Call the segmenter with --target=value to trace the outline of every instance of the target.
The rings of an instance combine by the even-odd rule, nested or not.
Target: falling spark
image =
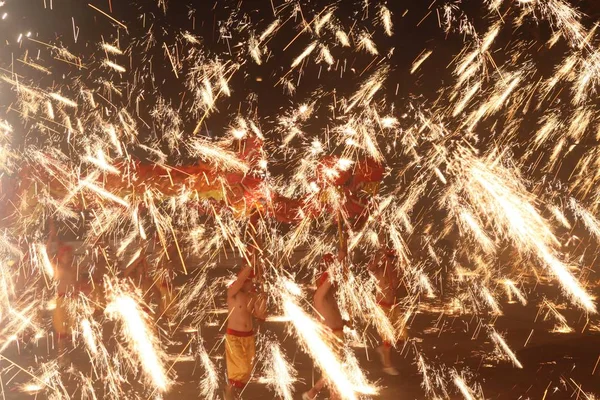
[[[468,169],[469,183],[466,187],[468,196],[472,199],[471,205],[486,209],[481,213],[490,215],[502,230],[507,231],[520,247],[534,252],[543,263],[549,267],[552,274],[558,279],[566,293],[578,304],[590,313],[596,313],[596,308],[593,299],[586,291],[568,269],[555,255],[553,248],[558,242],[547,223],[529,202],[525,191],[514,177],[507,175],[509,171],[495,170],[505,176],[501,176],[494,173],[482,161],[474,161]]]
[[[95,165],[104,171],[109,172],[116,175],[120,175],[121,171],[117,168],[107,162],[106,158],[103,151],[99,149],[97,152],[96,157],[87,156],[83,159]]]
[[[568,229],[571,229],[571,225],[567,219],[564,214],[558,207],[554,206],[553,205],[550,209],[554,216],[562,225]]]
[[[506,278],[503,282],[511,293],[517,296],[517,297],[523,306],[527,305],[527,301],[526,299],[521,292],[511,280],[507,279]]]
[[[102,48],[107,52],[111,54],[122,55],[123,53],[119,48],[110,44],[106,43],[102,43]]]
[[[481,246],[483,250],[490,254],[495,251],[495,246],[493,242],[483,230],[480,225],[475,218],[469,211],[465,210],[461,210],[459,215],[462,222],[472,233]]]
[[[262,42],[272,34],[277,29],[280,24],[281,21],[279,19],[275,19],[260,36],[259,41]]]
[[[473,397],[473,392],[459,375],[456,371],[453,371],[453,381],[456,386],[459,390],[463,396],[465,400],[475,400],[475,397]]]
[[[389,69],[386,67],[382,67],[375,72],[371,77],[364,82],[359,89],[350,99],[350,103],[345,109],[346,113],[350,112],[357,104],[361,103],[364,105],[368,105],[371,101],[377,92],[381,89],[383,82],[389,73]]]
[[[316,18],[315,21],[315,32],[318,36],[319,35],[322,28],[330,21],[333,14],[334,10],[330,10],[330,11],[320,18]]]
[[[455,117],[459,115],[470,101],[475,94],[480,90],[480,84],[478,81],[464,96],[461,101],[457,104],[453,111],[452,116]]]
[[[49,96],[54,99],[68,106],[73,108],[77,108],[77,103],[57,93],[50,93]]]
[[[432,52],[433,51],[427,51],[414,61],[411,70],[410,74],[414,74],[427,59],[431,56]]]
[[[327,64],[332,65],[336,62],[335,61],[332,56],[327,46],[322,46],[321,51],[321,56],[322,58]]]
[[[483,286],[485,287],[480,288],[484,299],[495,315],[501,315],[503,314],[498,303],[487,287]]]
[[[390,38],[393,34],[392,12],[386,7],[382,5],[380,8],[379,14],[386,33]]]
[[[480,47],[464,57],[463,61],[457,66],[456,73],[459,76],[463,74],[477,57],[487,52],[500,32],[500,25],[501,24],[497,23],[489,29],[483,39]]]
[[[249,47],[249,51],[251,56],[257,65],[262,65],[262,53],[260,47],[260,43],[253,37],[251,37],[248,43]]]
[[[197,140],[192,142],[191,147],[197,156],[205,158],[222,167],[225,169],[229,169],[246,173],[249,169],[247,164],[240,160],[232,153],[211,144],[204,140]]]
[[[94,337],[90,323],[89,319],[83,319],[80,324],[81,324],[81,333],[86,343],[88,348],[93,355],[98,354],[98,349],[97,344]]]
[[[570,204],[576,215],[581,219],[588,230],[598,239],[600,239],[600,222],[589,212],[583,207],[573,198],[570,199]]]
[[[558,323],[558,324],[554,326],[552,332],[559,333],[569,333],[573,332],[573,328],[569,326],[565,317],[559,312],[554,304],[548,300],[544,300],[540,308],[540,309],[545,308],[547,309],[546,318],[550,315],[552,315]]]
[[[201,343],[199,346],[200,360],[205,371],[203,377],[201,378],[199,386],[201,391],[202,398],[209,399],[216,399],[217,395],[216,394],[219,387],[219,378],[215,367],[204,347]]]
[[[492,329],[490,335],[493,340],[502,350],[510,359],[514,366],[520,369],[524,368],[523,367],[512,350],[508,346],[501,335],[499,335],[496,331]]]
[[[119,204],[126,208],[130,208],[130,204],[126,201],[117,196],[116,196],[104,189],[86,180],[83,180],[79,182],[82,186],[87,188],[95,192],[99,195],[110,200]]]
[[[54,269],[47,252],[46,246],[40,244],[36,244],[37,253],[40,258],[39,262],[40,262],[42,267],[44,271],[50,279],[53,279],[55,274]]]
[[[139,305],[131,296],[124,294],[116,294],[106,307],[105,312],[110,318],[119,320],[123,327],[123,332],[128,344],[139,361],[145,373],[157,389],[161,392],[166,392],[171,383],[165,369],[164,362],[165,357],[162,350],[158,346],[158,340],[153,330],[149,327],[144,314]]]
[[[313,42],[292,62],[291,67],[292,69],[296,67],[307,57],[311,54],[317,45],[317,42]]]
[[[376,388],[369,386],[363,387],[357,386],[345,372],[341,361],[335,354],[328,342],[325,335],[324,328],[309,316],[295,303],[290,295],[283,293],[282,304],[285,316],[290,319],[297,333],[301,345],[309,351],[312,357],[334,386],[337,392],[345,399],[357,399],[356,394],[372,395],[377,394]]]
[[[47,104],[47,110],[48,118],[53,119],[51,120],[55,119],[55,114],[53,109],[52,104],[49,100],[46,104]]]
[[[365,32],[364,32],[359,36],[358,48],[367,52],[372,55],[378,55],[379,53],[377,49],[375,44],[369,35]]]
[[[432,383],[428,374],[428,368],[422,355],[419,354],[417,363],[419,372],[420,372],[423,377],[423,382],[422,384],[427,394],[431,394],[433,392],[433,388]]]
[[[111,61],[107,60],[105,60],[104,63],[104,65],[115,70],[120,73],[125,73],[126,71],[127,70],[123,67]]]
[[[340,30],[336,31],[336,37],[341,45],[344,47],[350,47],[350,42],[348,37],[346,33]]]
[[[266,368],[268,385],[274,388],[278,397],[285,400],[293,400],[293,385],[296,381],[296,372],[283,355],[280,346],[276,343],[269,344],[269,357],[267,363],[268,367]]]

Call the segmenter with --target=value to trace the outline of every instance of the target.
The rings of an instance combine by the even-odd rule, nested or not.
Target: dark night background
[[[0,24],[3,41],[1,51],[3,67],[24,75],[41,86],[58,87],[71,84],[73,76],[80,75],[86,80],[94,81],[101,73],[93,69],[80,71],[55,60],[45,46],[25,39],[22,44],[15,43],[19,34],[31,32],[34,39],[64,47],[87,63],[104,57],[104,52],[97,48],[102,41],[113,43],[118,39],[121,50],[131,46],[133,55],[127,64],[142,75],[151,71],[154,76],[154,87],[145,88],[147,107],[152,107],[152,96],[158,92],[176,106],[180,105],[183,91],[182,80],[176,78],[166,60],[162,44],[174,45],[180,33],[187,31],[202,38],[204,49],[211,55],[229,58],[228,49],[246,45],[249,29],[240,26],[238,21],[249,22],[255,32],[261,32],[274,20],[270,0],[220,1],[169,1],[166,16],[156,1],[112,1],[112,16],[127,25],[127,32],[88,6],[87,1],[69,0],[53,0],[53,9],[44,6],[44,0],[7,1],[0,10],[9,14]],[[387,96],[401,107],[404,101],[415,96],[431,101],[435,99],[437,91],[452,80],[448,63],[463,47],[462,36],[455,33],[446,35],[439,26],[436,9],[442,5],[441,1],[406,0],[386,2],[394,16],[394,36],[388,39],[368,21],[363,21],[383,54],[393,48],[393,53],[389,58],[393,76],[386,84],[387,94],[394,94],[399,84],[398,96]],[[268,44],[273,55],[259,67],[245,57],[244,73],[238,74],[230,84],[234,91],[233,98],[218,104],[218,115],[211,117],[208,128],[218,136],[236,114],[240,103],[248,93],[255,93],[259,99],[250,109],[257,109],[261,117],[268,119],[299,100],[307,99],[316,87],[352,92],[364,77],[361,73],[373,59],[368,56],[357,57],[353,51],[336,48],[335,59],[348,63],[348,70],[341,78],[338,71],[322,72],[319,81],[314,82],[320,67],[310,62],[302,72],[302,79],[314,80],[308,85],[299,85],[297,94],[284,105],[272,92],[282,90],[274,85],[289,67],[291,60],[310,43],[305,36],[300,37],[285,52],[281,51],[296,34],[301,21],[289,21]],[[352,27],[368,16],[362,1],[346,0],[342,1],[301,1],[305,19],[310,20],[327,6],[337,5],[336,15],[344,28]],[[482,36],[489,26],[487,14],[478,0],[456,2]],[[503,41],[509,45],[513,34],[525,39],[547,40],[551,31],[542,21],[539,25],[528,23],[527,28],[512,32],[503,31]],[[11,66],[10,60],[21,58],[25,52],[35,59],[39,50],[41,59],[37,62],[57,72],[49,76],[16,62]],[[600,14],[598,2],[590,0],[573,2],[586,16],[583,20],[590,27]],[[414,76],[409,74],[412,63],[425,50],[434,50],[433,55]],[[157,43],[149,52],[137,51],[141,40],[151,28]],[[93,0],[89,3],[108,13],[110,2]],[[127,78],[112,72],[115,84],[128,88]],[[566,49],[557,45],[551,54],[542,54],[544,58],[563,55]],[[233,35],[228,44],[220,31],[224,26]],[[274,5],[288,11],[292,4],[273,0]],[[72,17],[79,31],[78,44],[74,41]],[[375,15],[377,2],[369,2],[368,12]],[[502,53],[496,52],[497,63],[502,64]],[[179,50],[184,53],[185,47],[180,45]],[[551,69],[552,62],[544,64]],[[543,71],[544,65],[537,65]]]

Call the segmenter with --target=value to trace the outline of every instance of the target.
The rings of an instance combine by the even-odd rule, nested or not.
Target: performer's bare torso
[[[73,257],[70,255],[61,255],[57,260],[57,264],[55,270],[55,278],[57,282],[57,293],[60,295],[72,294],[73,290],[74,291],[77,278],[74,271],[73,262]]]
[[[314,296],[314,303],[316,311],[318,312],[323,319],[323,323],[331,329],[334,330],[338,330],[343,328],[344,322],[334,295],[335,289],[332,287],[324,297]]]
[[[150,304],[152,301],[154,285],[154,281],[150,275],[150,270],[148,262],[143,255],[143,258],[132,273],[132,279],[137,286],[141,290],[145,304]]]
[[[253,330],[253,312],[255,300],[255,295],[251,292],[253,283],[247,282],[239,292],[232,296],[228,296],[227,301],[229,314],[227,326],[230,329],[242,332],[248,332]]]
[[[390,305],[396,303],[396,293],[398,286],[398,279],[394,276],[394,272],[386,269],[386,267],[382,266],[374,271],[373,274],[377,280],[378,284],[378,291],[376,297],[377,301],[381,303],[389,304]]]

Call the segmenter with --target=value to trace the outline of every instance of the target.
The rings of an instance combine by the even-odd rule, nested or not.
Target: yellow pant
[[[58,296],[56,299],[56,307],[53,313],[53,327],[57,334],[59,339],[63,338],[67,338],[71,333],[73,322],[68,309],[71,300],[69,298],[62,296]]]
[[[98,309],[101,309],[106,303],[105,295],[103,290],[101,286],[97,285],[91,292],[89,298],[90,296],[90,304],[92,308],[93,313],[94,312]]]
[[[230,385],[239,388],[244,388],[250,379],[253,367],[253,363],[255,354],[255,339],[252,332],[239,332],[228,329],[225,339],[227,372]]]
[[[397,339],[406,339],[407,335],[407,331],[405,326],[400,327],[402,314],[400,308],[396,305],[390,306],[386,304],[380,304],[381,309],[382,309],[392,325],[396,329],[394,331],[399,330],[397,337]],[[385,341],[384,345],[392,345]]]
[[[340,329],[334,329],[332,330],[332,334],[339,339],[340,339],[341,343],[345,341],[345,337],[344,333],[343,328],[338,328]]]

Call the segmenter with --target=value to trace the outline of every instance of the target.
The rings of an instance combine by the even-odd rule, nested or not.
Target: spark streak
[[[110,318],[119,320],[123,327],[123,334],[136,357],[139,361],[145,373],[157,389],[161,392],[166,392],[171,384],[164,365],[165,355],[158,345],[158,340],[155,334],[150,328],[145,320],[146,317],[138,304],[131,296],[124,294],[116,294],[111,301],[106,307],[105,312]]]
[[[127,70],[123,67],[111,61],[107,60],[105,60],[103,64],[110,68],[111,68],[120,73],[125,73],[126,71]]]
[[[427,51],[414,61],[412,66],[411,69],[411,74],[414,74],[427,59],[431,56],[433,52],[431,51]]]
[[[68,106],[73,108],[77,108],[77,103],[57,93],[50,93],[49,96],[54,99]]]
[[[493,219],[500,229],[509,233],[515,242],[522,248],[535,253],[548,267],[561,284],[563,288],[575,302],[589,312],[596,313],[596,308],[593,299],[573,276],[566,266],[554,254],[553,247],[557,245],[557,240],[547,224],[535,209],[529,202],[525,193],[516,180],[506,171],[496,169],[505,176],[501,177],[493,173],[485,164],[479,161],[473,161],[468,170],[470,184],[466,186],[468,196],[472,199],[471,204],[480,208],[485,207],[484,215],[494,209]]]
[[[281,351],[280,346],[276,343],[272,343],[269,347],[269,355],[268,364],[270,366],[266,368],[268,375],[267,381],[269,385],[275,388],[275,392],[279,398],[286,400],[293,400],[293,385],[296,381],[296,372],[285,358]]]
[[[292,69],[296,67],[307,57],[311,54],[316,47],[317,46],[317,42],[313,42],[292,62],[291,67]]]
[[[492,329],[490,335],[493,340],[502,350],[510,359],[514,366],[520,369],[524,368],[519,361],[514,353],[506,343],[501,335],[499,335],[496,331]]]
[[[459,374],[455,371],[453,373],[453,381],[456,386],[459,390],[463,396],[465,400],[475,400],[477,399],[473,396],[473,392],[472,389],[468,387],[468,386]]]
[[[324,328],[311,318],[295,303],[291,295],[283,293],[282,304],[285,316],[290,319],[297,333],[301,345],[309,351],[312,357],[334,386],[337,391],[343,399],[357,399],[357,394],[373,395],[377,393],[376,387],[368,386],[357,386],[355,382],[346,373],[341,362],[325,339],[326,335]]]

